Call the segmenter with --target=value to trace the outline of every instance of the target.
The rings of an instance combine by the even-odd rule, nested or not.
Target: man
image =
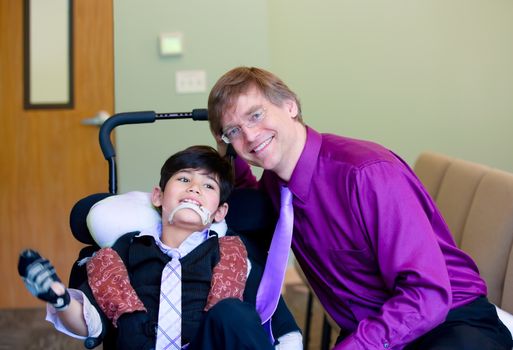
[[[208,110],[211,131],[218,143],[221,153],[229,142],[239,156],[235,163],[238,186],[259,187],[270,196],[275,208],[279,206],[280,186],[287,186],[293,194],[294,220],[293,251],[313,289],[326,310],[342,329],[334,349],[490,349],[511,349],[513,343],[510,333],[498,318],[494,307],[486,298],[486,287],[473,260],[457,247],[438,209],[408,165],[392,152],[374,143],[328,134],[321,134],[303,124],[299,99],[278,77],[262,69],[239,67],[228,72],[219,79],[209,95]],[[263,168],[264,172],[258,184],[247,163]]]

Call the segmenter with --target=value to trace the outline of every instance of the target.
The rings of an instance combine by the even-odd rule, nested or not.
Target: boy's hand
[[[63,310],[70,304],[70,296],[66,288],[64,288],[51,263],[37,252],[33,250],[27,249],[20,254],[18,265],[18,271],[24,282],[28,290],[36,297],[53,305],[58,310]]]

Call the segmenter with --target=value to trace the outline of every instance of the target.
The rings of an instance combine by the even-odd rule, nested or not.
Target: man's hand
[[[28,248],[20,254],[18,265],[18,271],[24,282],[28,290],[36,297],[53,305],[58,310],[64,310],[70,304],[70,296],[68,292],[57,275],[54,268],[51,263],[37,252]]]

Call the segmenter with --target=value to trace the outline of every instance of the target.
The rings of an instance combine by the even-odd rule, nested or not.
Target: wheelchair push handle
[[[203,120],[208,120],[208,114],[206,109],[195,109],[190,112],[162,113],[157,113],[153,111],[144,111],[121,113],[116,114],[107,119],[100,128],[99,137],[100,146],[105,159],[108,160],[115,156],[115,151],[111,141],[110,134],[115,127],[122,125],[133,124],[152,123],[157,120],[170,119],[192,119],[196,121]]]
[[[196,121],[203,120],[208,120],[208,114],[206,109],[195,109],[190,112],[158,113],[151,111],[146,111],[119,113],[112,116],[105,121],[101,127],[99,133],[99,140],[101,149],[105,159],[109,162],[109,192],[113,194],[117,192],[117,186],[115,156],[115,151],[110,136],[111,133],[114,128],[120,125],[133,124],[152,123],[157,120],[172,119],[192,119]]]

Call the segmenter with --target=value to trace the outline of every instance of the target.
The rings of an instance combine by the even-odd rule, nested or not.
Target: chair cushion
[[[438,207],[443,214],[445,220],[458,246],[461,244],[461,237],[476,190],[483,176],[490,169],[483,165],[472,163],[462,160],[454,159],[447,169],[439,189],[436,201]]]
[[[96,245],[92,237],[86,224],[86,219],[91,207],[99,201],[113,195],[110,193],[96,193],[83,198],[76,203],[73,207],[70,213],[70,226],[73,236],[79,241],[85,244]]]
[[[151,234],[158,234],[161,221],[160,214],[152,204],[150,196],[152,194],[145,192],[133,191],[122,194],[110,196],[98,202],[92,206],[87,216],[87,226],[92,237],[97,244],[101,247],[111,247],[119,237],[129,232],[138,231],[146,231]]]
[[[414,171],[424,185],[431,197],[436,201],[439,189],[447,169],[453,158],[444,155],[431,152],[422,152],[416,160],[414,167]]]
[[[488,289],[488,298],[495,304],[502,306],[504,282],[507,270],[508,260],[513,242],[513,174],[493,169],[483,176],[474,196],[463,233],[460,247],[472,256],[479,267],[480,273],[487,283]]]

